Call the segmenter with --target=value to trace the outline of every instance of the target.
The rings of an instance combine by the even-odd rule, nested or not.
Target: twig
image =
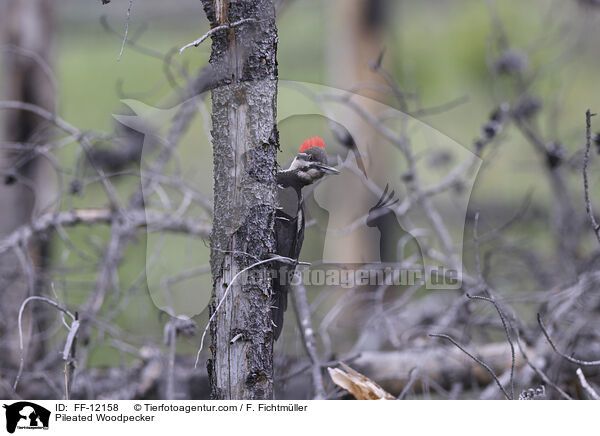
[[[572,363],[584,366],[596,366],[600,365],[600,360],[590,361],[585,361],[573,358],[558,350],[556,346],[552,340],[543,322],[540,314],[538,312],[537,317],[538,323],[544,335],[551,346],[555,352],[565,359]]]
[[[80,334],[84,341],[90,340],[91,320],[96,318],[104,303],[106,295],[112,287],[116,296],[119,291],[118,270],[123,258],[127,237],[133,236],[133,225],[120,214],[116,214],[115,218],[111,219],[111,226],[110,237],[98,269],[96,276],[95,285],[93,290],[80,308],[84,316]],[[83,366],[87,364],[87,357],[91,347],[86,347],[80,354],[80,361]]]
[[[192,46],[197,47],[204,41],[209,37],[219,31],[234,28],[238,26],[247,22],[256,21],[254,18],[245,18],[240,20],[233,23],[222,25],[215,27],[210,30],[200,38],[180,48],[179,53],[181,54],[183,51]]]
[[[429,334],[430,337],[437,337],[447,339],[468,356],[487,370],[494,380],[506,398],[510,400],[512,399],[506,391],[500,382],[497,376],[491,368],[487,364],[476,357],[470,353],[463,347],[459,344],[451,337],[447,335],[443,334]]]
[[[474,221],[473,234],[473,238],[475,251],[476,273],[481,285],[484,283],[484,279],[482,273],[480,257],[480,247],[478,235],[479,216],[480,215],[478,210],[475,215]]]
[[[500,317],[508,341],[511,349],[511,367],[510,376],[511,398],[514,398],[514,374],[516,358],[515,357],[515,350],[513,342],[511,338],[510,331],[511,326],[501,308],[493,297],[477,296],[473,296],[468,293],[466,293],[467,298],[474,300],[481,300],[489,302],[493,304]],[[485,288],[490,296],[492,295],[487,288],[488,288],[482,273],[480,258],[480,247],[478,234],[479,218],[479,211],[475,215],[473,231],[473,236],[475,251],[475,258],[477,274],[480,286]]]
[[[585,377],[580,367],[576,371],[576,373],[582,386],[590,396],[592,399],[596,400],[600,400],[600,395],[590,386]]]
[[[126,41],[126,45],[131,46],[135,50],[143,54],[163,61],[165,57],[164,53],[145,46],[142,46],[136,42],[133,38],[127,38]],[[121,40],[124,40],[124,36],[119,32],[111,27],[105,15],[102,15],[99,20],[102,27],[108,32],[113,34]]]
[[[590,197],[589,189],[588,170],[589,159],[591,143],[591,117],[597,114],[591,114],[589,108],[586,112],[586,143],[583,164],[583,172],[584,190],[586,210],[588,216],[590,220],[596,237],[600,244],[600,225],[596,220],[594,215]]]
[[[306,351],[312,364],[312,374],[315,399],[324,399],[326,395],[324,388],[321,365],[315,344],[315,333],[312,325],[309,306],[304,285],[300,284],[293,287],[293,303],[299,327],[302,340]]]
[[[417,379],[418,372],[418,368],[414,366],[409,372],[409,379],[408,383],[404,386],[403,390],[397,398],[397,400],[403,400]]]
[[[332,360],[327,362],[320,363],[321,368],[325,368],[338,365],[342,362],[352,362],[360,358],[362,354],[358,353],[359,354],[351,354],[346,357],[343,356],[339,359]],[[280,381],[284,382],[303,373],[308,369],[312,368],[312,364],[306,364],[301,366],[293,372],[280,377]]]
[[[521,343],[520,338],[518,332],[517,333],[516,341],[519,348],[523,357],[530,368],[547,384],[553,388],[564,398],[568,400],[572,400],[574,399],[570,396],[550,379],[544,372],[531,362]]]
[[[515,350],[513,342],[510,333],[510,328],[513,328],[508,321],[506,316],[501,309],[495,299],[482,296],[472,296],[467,293],[466,296],[470,299],[477,299],[489,302],[493,304],[501,319],[502,324],[508,341],[511,349],[511,368],[510,375],[511,393],[511,397],[514,398],[514,374],[516,362]]]
[[[101,223],[110,224],[116,215],[114,211],[107,209],[76,209],[55,214],[51,213],[42,215],[30,224],[24,225],[17,229],[0,241],[0,254],[20,245],[24,245],[35,235],[59,227],[75,226],[79,224],[90,225]],[[140,210],[127,211],[125,217],[133,227],[145,227],[150,231],[166,231],[206,237],[210,234],[210,225],[201,221],[190,219],[177,219],[170,215],[158,213],[148,210]]]
[[[91,165],[101,178],[101,183],[106,194],[112,206],[117,210],[121,210],[119,198],[114,188],[106,176],[102,168],[97,165],[90,155],[91,145],[88,138],[85,133],[67,122],[63,119],[41,107],[34,104],[17,101],[0,101],[0,109],[10,109],[21,110],[33,113],[48,121],[57,127],[75,138],[82,147],[88,157]]]
[[[122,56],[127,39],[129,30],[129,27],[131,12],[133,4],[133,0],[130,0],[127,12],[126,21],[126,25],[123,40],[117,62],[119,62]]]
[[[65,399],[69,400],[72,386],[73,374],[75,370],[75,363],[77,344],[76,340],[79,330],[81,324],[78,318],[78,313],[75,313],[75,319],[71,324],[63,352],[63,360],[65,360],[65,366],[64,370],[65,374]]]
[[[21,378],[24,365],[24,350],[22,328],[22,318],[24,310],[26,306],[30,301],[37,300],[42,301],[54,307],[64,313],[68,315],[74,321],[76,320],[75,316],[69,311],[58,303],[54,301],[44,297],[38,296],[31,296],[24,300],[20,308],[18,318],[19,345],[20,349],[20,362],[19,367],[15,381],[13,385],[13,389],[15,392]]]
[[[166,400],[174,400],[175,398],[174,390],[175,368],[176,347],[176,343],[177,329],[174,321],[170,321],[165,327],[166,331],[165,333],[166,345],[170,345],[167,371],[166,390]]]

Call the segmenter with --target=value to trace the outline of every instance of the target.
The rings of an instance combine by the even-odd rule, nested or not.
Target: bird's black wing
[[[275,230],[277,245],[277,254],[291,259],[298,260],[304,237],[305,218],[303,202],[301,202],[299,207],[295,216],[289,215],[279,208],[276,213]],[[283,326],[283,315],[287,308],[287,301],[290,288],[290,281],[296,268],[295,264],[280,261],[275,264],[276,272],[273,279],[273,299],[271,311],[274,327],[274,339],[277,340],[281,333]]]

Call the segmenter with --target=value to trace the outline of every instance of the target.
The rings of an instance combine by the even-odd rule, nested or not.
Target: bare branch
[[[514,376],[516,359],[515,354],[515,350],[513,342],[510,333],[510,328],[512,328],[506,316],[494,298],[490,298],[483,296],[472,296],[467,293],[466,296],[470,299],[487,301],[493,304],[500,317],[506,336],[510,346],[511,352],[511,366],[510,375],[511,393],[511,397],[514,398]]]
[[[31,296],[24,300],[20,308],[18,318],[19,343],[20,351],[20,362],[19,367],[15,381],[13,385],[13,389],[15,392],[21,378],[24,365],[24,349],[22,327],[22,318],[24,310],[27,304],[31,301],[37,300],[42,301],[54,307],[69,316],[74,322],[76,318],[74,315],[60,304],[54,301],[44,297],[38,296]]]
[[[576,373],[582,386],[590,396],[592,399],[596,400],[600,400],[600,396],[590,385],[587,381],[580,367],[576,371]]]
[[[589,190],[588,169],[590,152],[591,142],[591,117],[596,114],[591,114],[589,108],[586,112],[586,141],[584,158],[583,163],[583,170],[584,190],[586,210],[588,216],[592,225],[594,233],[599,243],[600,243],[600,225],[596,220],[594,215]]]
[[[312,324],[310,310],[306,294],[306,290],[303,283],[293,287],[293,305],[295,310],[301,337],[306,351],[312,364],[313,390],[314,388],[315,399],[324,399],[326,395],[324,388],[322,372],[322,368],[315,344],[315,333]]]
[[[447,335],[443,334],[428,334],[432,337],[437,337],[447,339],[468,356],[479,364],[487,370],[494,380],[506,398],[510,400],[512,399],[510,395],[505,390],[497,376],[491,368],[487,364],[476,357],[470,353],[463,347],[459,344],[451,337]]]
[[[233,23],[222,25],[215,27],[210,30],[200,38],[180,48],[179,53],[181,54],[183,51],[192,46],[197,47],[204,41],[209,37],[219,31],[234,28],[240,25],[248,22],[252,22],[257,21],[253,18],[244,18]]]
[[[122,56],[124,50],[128,35],[131,12],[133,4],[133,0],[130,0],[127,12],[126,21],[126,25],[123,40],[117,62],[119,62]]]
[[[398,397],[396,398],[399,400],[403,400],[406,396],[409,391],[412,387],[414,383],[417,379],[418,372],[418,368],[414,367],[416,368],[412,368],[409,372],[409,380]]]
[[[11,248],[26,244],[34,236],[57,227],[69,227],[77,225],[91,225],[101,223],[109,224],[116,217],[115,212],[108,209],[76,209],[55,214],[51,213],[45,214],[34,220],[31,224],[22,226],[0,241],[0,254]],[[167,231],[205,237],[210,236],[210,225],[204,222],[190,219],[178,218],[150,211],[134,210],[126,213],[125,217],[134,228],[145,227],[150,231]]]
[[[83,132],[56,115],[39,106],[28,103],[16,101],[0,101],[0,109],[9,109],[22,110],[34,113],[44,119],[50,122],[60,129],[74,137],[80,144],[88,156],[90,156],[91,145],[87,135]],[[88,159],[101,178],[101,183],[112,206],[117,209],[121,209],[119,198],[114,188],[106,176],[102,168],[95,164],[94,159]]]
[[[600,365],[600,360],[590,361],[585,361],[573,358],[558,350],[558,349],[552,340],[543,322],[540,314],[538,312],[537,317],[538,323],[544,335],[551,346],[555,352],[565,359],[572,363],[584,366],[596,366]]]
[[[539,368],[532,362],[521,343],[521,340],[517,331],[517,336],[516,341],[522,355],[529,367],[546,383],[557,391],[564,399],[568,400],[572,400],[574,399],[570,396],[555,383]]]

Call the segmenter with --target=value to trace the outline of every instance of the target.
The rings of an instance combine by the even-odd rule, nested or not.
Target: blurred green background
[[[464,0],[442,1],[429,0],[416,2],[393,1],[384,38],[388,67],[403,89],[418,92],[424,107],[437,105],[465,96],[469,101],[443,114],[427,117],[424,121],[469,148],[495,104],[492,82],[486,63],[486,49],[491,43],[492,24],[485,1]],[[531,69],[539,72],[531,92],[543,99],[545,109],[540,122],[542,131],[549,132],[572,152],[582,147],[582,121],[585,110],[600,99],[600,87],[598,77],[600,35],[596,27],[600,19],[600,11],[581,7],[577,1],[540,1],[524,2],[508,0],[494,3],[512,46],[527,53]],[[105,6],[92,7],[74,0],[61,0],[56,68],[60,84],[60,108],[64,117],[82,128],[110,131],[113,127],[112,114],[119,110],[121,97],[117,92],[118,82],[128,97],[137,97],[148,104],[159,104],[171,90],[164,76],[162,61],[126,47],[121,60],[117,62],[121,44],[119,37],[106,32],[99,22],[103,15],[113,29],[123,33],[128,1],[115,1]],[[340,85],[327,74],[332,29],[328,28],[330,9],[323,0],[290,1],[278,21],[280,38],[279,53],[279,74],[281,79],[319,83],[335,87]],[[139,44],[164,53],[181,46],[207,31],[207,23],[199,1],[179,0],[176,6],[169,6],[164,2],[147,0],[133,5],[129,33]],[[494,196],[498,202],[517,201],[523,184],[534,186],[542,202],[544,184],[536,186],[529,169],[538,162],[536,156],[517,134],[510,134],[499,152],[499,161],[489,169],[490,174],[477,185],[483,191],[488,183],[494,187]],[[199,47],[173,56],[193,72],[207,62],[211,41],[207,41]],[[283,149],[288,158],[296,148],[295,144]],[[501,177],[510,167],[512,177]]]
[[[445,112],[424,118],[424,122],[468,148],[480,134],[479,129],[497,104],[502,81],[494,81],[487,66],[493,51],[491,10],[498,13],[511,46],[528,54],[528,70],[537,76],[530,92],[542,99],[543,111],[537,123],[547,139],[560,140],[572,157],[584,144],[584,114],[587,107],[600,110],[600,31],[600,8],[587,8],[574,0],[537,1],[424,0],[420,1],[393,1],[382,38],[385,49],[385,65],[403,90],[418,93],[423,107],[435,106],[463,97],[465,102]],[[162,106],[173,92],[165,77],[163,61],[126,46],[121,59],[117,61],[121,45],[121,38],[105,30],[100,22],[103,16],[112,28],[122,33],[125,27],[128,0],[114,0],[108,5],[77,0],[60,0],[55,68],[59,83],[59,111],[64,118],[80,128],[110,133],[114,127],[113,114],[122,110],[121,98],[134,98],[150,105]],[[471,201],[473,208],[494,210],[483,224],[489,229],[507,220],[521,204],[528,192],[532,192],[532,207],[547,211],[551,198],[547,178],[543,176],[540,158],[516,129],[509,128],[492,154],[494,162],[484,166],[478,177]],[[278,20],[279,36],[279,75],[281,79],[317,83],[339,88],[340,84],[329,72],[329,54],[336,46],[334,28],[331,24],[332,9],[325,0],[294,0],[287,4]],[[199,0],[162,1],[139,0],[133,4],[128,35],[140,45],[165,54],[197,38],[209,29]],[[162,322],[143,287],[128,304],[135,308],[117,321],[120,327],[143,338],[160,334]],[[65,261],[75,269],[63,287],[71,305],[84,300],[94,279],[95,270],[77,269],[78,259]],[[119,278],[123,289],[135,281],[145,265],[145,240],[139,240],[127,249]],[[511,230],[511,236],[521,242],[538,245],[543,251],[548,248],[547,227],[531,219]],[[200,46],[172,56],[193,74],[207,62],[210,49],[209,39]],[[98,186],[89,186],[84,196],[76,200],[65,199],[62,207],[97,206],[103,197]],[[74,243],[86,246],[92,237],[105,242],[109,229],[70,229]],[[569,180],[575,208],[583,209],[583,193],[576,165]],[[296,137],[282,138],[281,164],[287,162],[295,153],[301,132]],[[117,359],[117,354],[101,347],[91,357],[94,364],[109,364]],[[61,162],[72,163],[77,149],[73,147],[61,150]],[[136,181],[123,178],[119,183],[124,192],[135,186]],[[197,347],[197,341],[183,341],[182,347],[191,351]],[[59,258],[63,248],[57,239],[54,255]],[[206,322],[205,313],[199,320],[201,330]],[[205,276],[204,286],[210,290],[210,278]],[[185,139],[194,142],[192,131]],[[294,102],[286,101],[279,104],[293,106]],[[597,173],[592,182],[600,185]],[[373,52],[372,61],[380,54]]]

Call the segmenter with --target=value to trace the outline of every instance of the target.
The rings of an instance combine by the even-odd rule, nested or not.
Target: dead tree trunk
[[[367,83],[386,85],[384,78],[372,65],[377,61],[384,47],[385,24],[392,5],[388,0],[328,0],[329,13],[327,65],[329,78],[335,86],[345,89],[357,89],[356,93],[372,99],[361,102],[363,110],[375,117],[379,117],[380,103],[385,101],[383,93],[362,86]],[[373,126],[356,113],[351,113],[342,123],[353,126],[353,134],[358,134],[355,139],[361,146],[367,173],[371,179],[380,186],[384,186],[391,181],[382,178],[388,173],[389,158],[382,152],[382,138]],[[343,201],[336,205],[338,216],[336,224],[341,228],[349,225],[356,218],[356,211],[369,210],[374,204],[370,193],[364,187],[364,181],[357,177],[346,177],[328,183],[339,183],[340,192],[352,192],[352,201]],[[334,258],[343,260],[350,252],[352,261],[357,257],[354,253],[364,253],[368,262],[379,257],[378,247],[371,244],[366,233],[353,232],[348,234],[339,245]],[[365,306],[361,304],[346,310],[343,316],[348,325],[361,325],[369,314]],[[366,286],[360,292],[375,292],[374,287]]]
[[[273,394],[273,337],[271,319],[271,282],[268,277],[269,263],[254,264],[269,258],[275,250],[274,236],[276,153],[278,138],[276,123],[277,64],[276,59],[277,35],[273,0],[203,0],[204,9],[212,27],[227,26],[212,35],[212,52],[210,62],[217,77],[222,78],[212,92],[212,134],[214,169],[214,218],[211,242],[211,263],[214,291],[214,298],[211,308],[212,359],[208,363],[213,399],[270,399]]]
[[[37,105],[54,112],[55,94],[56,90],[48,66],[52,42],[54,2],[41,0],[7,0],[0,3],[0,26],[2,42],[2,98]],[[48,125],[33,113],[15,110],[3,113],[0,138],[6,142],[0,153],[0,239],[28,221],[37,213],[47,212],[52,188],[45,175],[50,166],[40,158],[32,148],[48,141]],[[25,247],[21,247],[18,253],[11,251],[0,256],[0,367],[15,369],[19,361],[17,320],[20,304],[39,287],[40,273],[47,260],[47,243],[37,240]],[[28,307],[23,318],[23,329],[25,349],[29,361],[33,361],[42,350],[42,343],[33,336],[40,321],[42,309],[35,308],[35,316]]]

